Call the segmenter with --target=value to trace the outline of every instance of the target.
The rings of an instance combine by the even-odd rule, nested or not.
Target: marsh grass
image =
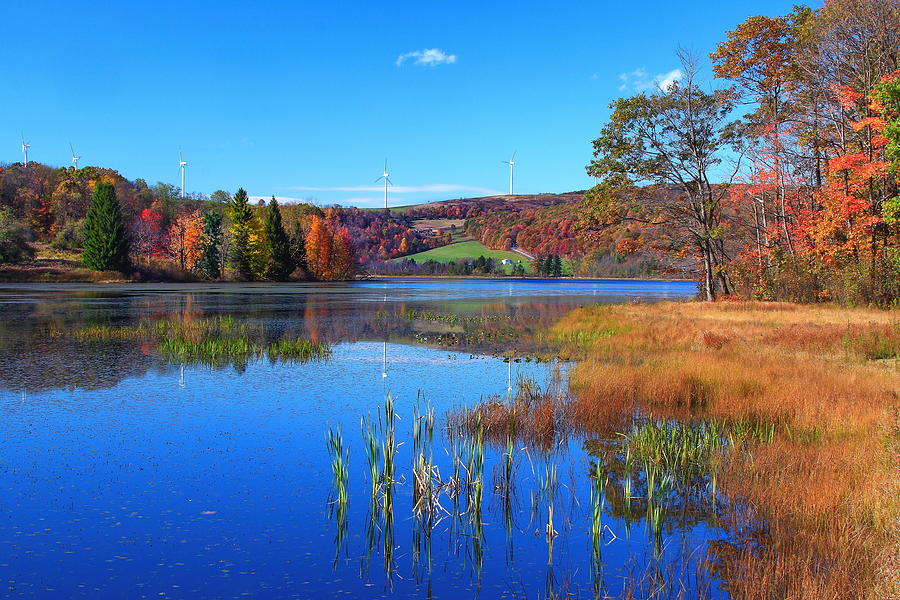
[[[180,321],[162,319],[158,321],[119,326],[111,325],[92,325],[74,331],[72,335],[75,339],[91,342],[144,340],[157,342],[157,352],[169,361],[192,364],[207,364],[215,367],[233,363],[242,363],[267,357],[270,361],[301,363],[329,358],[331,348],[326,343],[297,338],[283,338],[273,342],[264,342],[265,333],[262,327],[237,321],[232,316],[217,316],[209,318]]]
[[[895,554],[900,510],[897,421],[900,380],[897,312],[774,303],[663,303],[652,305],[618,305],[575,310],[550,331],[580,363],[571,373],[570,384],[575,394],[567,415],[579,431],[620,429],[622,415],[643,414],[653,422],[716,423],[720,435],[702,430],[674,432],[654,426],[632,433],[634,459],[664,477],[670,463],[679,464],[679,477],[711,468],[707,485],[747,509],[742,521],[763,524],[758,527],[737,526],[739,543],[718,549],[713,561],[733,597],[753,599],[888,598],[900,594]],[[733,450],[716,463],[716,438]],[[578,332],[611,331],[614,335],[579,338]]]

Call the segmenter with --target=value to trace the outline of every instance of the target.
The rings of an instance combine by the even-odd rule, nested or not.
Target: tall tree
[[[333,236],[325,220],[317,216],[313,216],[305,242],[308,269],[315,279],[328,280],[332,278],[332,268]]]
[[[170,227],[169,246],[169,254],[177,261],[181,270],[192,271],[200,257],[203,238],[203,214],[199,211],[185,212],[178,216]]]
[[[197,267],[202,274],[211,279],[218,279],[221,275],[220,248],[222,241],[222,217],[218,212],[212,211],[208,211],[203,213],[203,233],[200,256]]]
[[[265,246],[268,259],[268,263],[265,274],[268,279],[279,281],[287,280],[296,266],[292,257],[289,239],[284,229],[281,213],[274,195],[267,206],[264,227]]]
[[[82,260],[87,268],[100,271],[107,270],[126,271],[130,268],[129,255],[129,244],[114,186],[110,183],[98,182],[94,191],[89,209],[87,213],[84,230],[84,248]]]
[[[662,89],[628,98],[621,98],[610,105],[614,112],[593,144],[595,158],[587,168],[588,174],[603,180],[585,198],[593,207],[592,216],[619,222],[631,220],[663,229],[678,249],[692,252],[702,267],[703,290],[707,300],[713,300],[719,292],[732,293],[732,287],[726,267],[730,258],[725,243],[726,228],[722,221],[722,204],[728,197],[728,186],[713,183],[724,149],[737,147],[739,139],[736,128],[729,120],[733,105],[726,91],[706,92],[698,85],[694,60],[680,52],[684,79]],[[737,171],[737,167],[723,175],[725,185],[733,181]],[[657,187],[639,188],[640,183],[654,183]]]
[[[291,258],[294,264],[305,272],[307,268],[305,237],[301,224],[299,220],[295,220],[293,224],[290,236],[290,248]]]
[[[235,270],[239,278],[246,280],[253,279],[253,271],[250,240],[251,224],[253,217],[252,210],[249,204],[249,197],[244,189],[240,188],[235,194],[228,206],[228,214],[231,224],[230,267]]]
[[[346,227],[342,227],[334,234],[333,241],[333,250],[332,259],[331,278],[335,280],[346,280],[352,278],[356,271],[356,262],[353,247],[353,243],[349,233]]]

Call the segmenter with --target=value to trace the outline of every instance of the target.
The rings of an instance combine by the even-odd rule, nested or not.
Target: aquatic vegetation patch
[[[263,326],[239,321],[230,316],[213,317],[180,321],[164,319],[130,325],[91,325],[74,331],[71,335],[77,340],[91,342],[148,340],[156,342],[157,352],[166,360],[183,363],[206,364],[212,366],[242,363],[267,357],[270,361],[303,363],[316,360],[324,360],[330,356],[331,350],[327,343],[297,338],[283,338],[269,342],[264,341],[266,336]]]
[[[800,599],[885,597],[886,574],[895,564],[891,550],[900,532],[900,483],[896,474],[900,435],[895,422],[900,386],[897,354],[900,323],[896,312],[776,303],[675,303],[606,306],[575,310],[552,329],[559,338],[613,327],[618,333],[597,339],[579,356],[582,360],[572,371],[570,383],[576,397],[570,409],[579,428],[602,428],[621,421],[621,415],[642,414],[659,423],[668,421],[717,423],[729,445],[741,448],[717,467],[715,484],[733,506],[744,506],[744,517],[736,518],[737,543],[719,546],[715,563],[733,596],[744,598],[792,597]],[[639,449],[668,448],[653,460],[671,460],[670,433],[650,429],[641,432]],[[747,521],[764,525],[747,528]],[[692,458],[688,464],[704,464]]]

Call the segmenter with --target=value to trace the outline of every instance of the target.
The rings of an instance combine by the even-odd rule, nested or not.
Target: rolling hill
[[[530,268],[529,261],[523,256],[512,251],[500,250],[493,250],[486,247],[478,241],[462,241],[395,259],[393,261],[412,260],[417,263],[423,263],[429,260],[444,263],[466,259],[474,260],[481,256],[499,261],[510,258],[513,262],[521,261],[526,268]]]

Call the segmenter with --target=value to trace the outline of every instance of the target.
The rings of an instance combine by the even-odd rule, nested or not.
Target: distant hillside
[[[391,208],[391,212],[398,212],[410,217],[421,219],[456,219],[473,217],[487,212],[500,211],[517,211],[580,201],[583,196],[583,191],[558,194],[504,195],[457,199]]]

